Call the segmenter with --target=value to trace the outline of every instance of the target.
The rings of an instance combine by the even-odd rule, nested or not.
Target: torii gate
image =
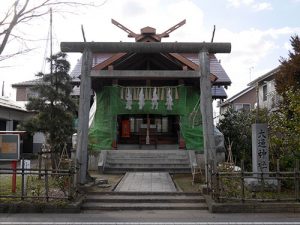
[[[209,53],[231,53],[231,43],[197,42],[128,42],[61,42],[61,51],[66,52],[79,52],[83,53],[82,60],[79,111],[79,117],[77,137],[77,145],[76,154],[79,165],[78,184],[86,184],[87,160],[89,110],[90,106],[91,77],[90,77],[92,65],[92,53],[102,52],[113,53],[121,53],[119,52],[133,53],[198,53],[198,56],[200,64],[200,69],[197,73],[199,77],[200,81],[201,96],[200,107],[202,116],[202,120],[204,141],[204,148],[205,162],[206,166],[210,159],[214,161],[213,170],[216,168],[216,150],[214,137],[213,116],[211,88],[210,73]],[[172,76],[173,71],[164,71],[164,75]],[[206,176],[208,175],[208,171],[206,171]],[[118,71],[118,73],[122,73],[122,71]],[[157,71],[153,71],[153,73],[157,73]],[[184,73],[187,71],[182,71],[180,72]]]

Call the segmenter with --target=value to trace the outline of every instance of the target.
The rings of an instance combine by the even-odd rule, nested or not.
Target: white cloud
[[[286,42],[283,44],[284,48],[288,51],[291,51],[292,50],[292,46],[291,46],[290,42]]]
[[[252,7],[255,11],[272,10],[272,6],[271,4],[267,2],[265,2],[261,3],[253,4]]]
[[[289,42],[284,43],[280,43],[280,39],[288,40],[291,35],[296,32],[300,32],[300,28],[285,27],[285,28],[263,30],[255,29],[254,28],[237,32],[233,32],[227,29],[219,29],[215,42],[228,41],[232,43],[232,52],[227,55],[218,54],[218,58],[220,58],[223,66],[233,82],[227,92],[229,97],[245,88],[250,81],[274,68],[278,65],[278,60],[282,55],[284,58],[290,48]],[[249,68],[254,67],[250,74]],[[277,52],[283,52],[280,54]]]
[[[257,12],[260,11],[267,10],[271,10],[272,8],[272,7],[271,3],[267,2],[258,2],[255,0],[227,0],[229,6],[231,7],[238,8],[243,7],[247,7]]]

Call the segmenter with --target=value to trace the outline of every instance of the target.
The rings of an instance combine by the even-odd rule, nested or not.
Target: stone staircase
[[[194,151],[178,150],[113,150],[109,151],[102,151],[100,157],[98,165],[99,170],[104,173],[123,173],[131,171],[144,171],[142,172],[148,171],[176,173],[191,173],[192,164],[195,167],[196,159]]]
[[[102,210],[208,210],[204,197],[199,193],[170,192],[88,192],[85,200],[82,205],[81,209],[87,213],[91,213],[95,212]]]

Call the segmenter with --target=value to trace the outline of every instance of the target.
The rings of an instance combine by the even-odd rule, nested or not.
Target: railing
[[[5,201],[5,199],[17,199],[21,200],[32,199],[38,199],[42,201],[58,200],[61,199],[70,200],[75,197],[76,191],[76,187],[74,183],[75,170],[71,168],[69,169],[62,169],[54,170],[37,168],[39,169],[31,169],[25,168],[24,163],[21,163],[21,168],[14,169],[12,168],[0,168],[0,201]]]
[[[210,181],[211,186],[210,191],[212,197],[216,202],[237,201],[243,202],[248,201],[258,201],[262,202],[273,201],[300,201],[299,190],[300,179],[299,164],[298,160],[295,161],[295,165],[292,171],[280,171],[279,166],[279,160],[277,160],[277,167],[276,171],[266,173],[258,172],[249,172],[244,170],[243,161],[239,172],[234,170],[232,165],[226,165],[218,168],[216,172],[212,171],[212,166],[209,166],[209,173],[211,174]]]

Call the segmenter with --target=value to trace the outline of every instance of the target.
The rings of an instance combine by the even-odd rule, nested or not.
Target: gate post
[[[213,162],[212,167],[212,171],[215,172],[217,167],[216,151],[214,135],[213,115],[212,102],[211,86],[210,75],[210,63],[208,50],[204,49],[198,53],[200,68],[200,107],[202,118],[203,131],[204,143],[204,152],[205,164],[207,165],[211,159]],[[206,182],[211,181],[209,172],[206,168],[205,175],[206,173]]]
[[[90,73],[92,66],[92,52],[89,48],[85,48],[82,57],[81,79],[80,90],[80,96],[78,116],[77,144],[76,153],[76,157],[79,169],[77,177],[77,184],[84,184],[86,183],[88,152],[87,148],[88,146],[88,134],[89,114],[90,106],[91,84],[91,80]]]

